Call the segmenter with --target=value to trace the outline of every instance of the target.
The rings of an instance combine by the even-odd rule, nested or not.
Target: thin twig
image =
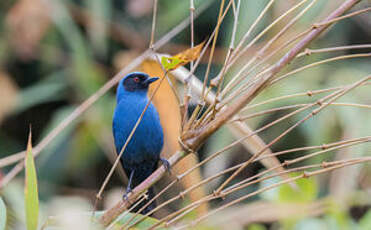
[[[365,157],[362,159],[358,159],[360,160],[354,161],[350,160],[349,162],[337,165],[323,169],[316,170],[311,172],[305,172],[302,174],[280,182],[273,184],[263,188],[259,189],[256,191],[243,196],[228,203],[220,207],[213,210],[207,214],[197,219],[190,224],[182,225],[184,226],[177,227],[178,230],[187,228],[193,226],[219,211],[242,201],[248,198],[266,191],[275,188],[292,181],[295,181],[302,178],[308,178],[308,177],[317,175],[321,174],[341,168],[348,166],[365,162],[371,161],[371,157]]]
[[[283,106],[275,108],[262,111],[246,115],[247,116],[240,116],[229,121],[228,123],[230,123],[238,121],[245,121],[245,120],[260,116],[276,112],[289,109],[298,108],[303,107],[309,105],[307,104],[295,104],[293,105]],[[357,108],[362,108],[371,109],[371,105],[362,104],[350,103],[333,103],[330,105],[339,106],[347,106]]]
[[[271,146],[295,128],[310,118],[318,113],[325,108],[330,104],[343,95],[361,84],[363,82],[365,82],[371,79],[371,76],[368,76],[355,83],[349,87],[344,90],[340,93],[329,100],[329,103],[323,104],[323,100],[318,100],[318,105],[320,105],[319,108],[318,108],[314,110],[309,114],[289,128],[283,132],[277,137],[268,144],[267,143],[267,147]],[[254,155],[242,166],[236,171],[227,179],[223,182],[223,183],[216,191],[216,193],[220,193],[225,186],[234,178],[245,168],[254,160],[263,153],[264,148],[263,150],[262,150],[258,153]]]
[[[310,49],[308,48],[304,50],[305,51],[297,55],[297,58],[304,56],[308,56],[314,54],[322,53],[327,52],[331,52],[347,50],[358,49],[366,49],[371,48],[371,44],[363,44],[359,45],[353,45],[341,46],[325,48],[317,49]]]
[[[282,70],[282,68],[295,58],[295,56],[303,50],[307,45],[324,31],[330,24],[325,25],[320,27],[315,28],[309,33],[299,42],[271,68],[267,74],[267,76],[261,79],[247,92],[232,105],[231,105],[227,111],[223,110],[218,117],[205,127],[201,130],[196,130],[192,133],[189,134],[190,138],[183,141],[188,147],[197,150],[206,139],[213,133],[217,130],[231,118],[236,114],[248,103],[254,98],[266,87],[268,82],[275,77],[276,74]],[[356,0],[347,0],[328,16],[324,21],[328,21],[341,15],[352,7],[360,1]]]
[[[158,4],[158,0],[152,0],[154,1],[153,6],[153,12],[152,25],[151,34],[151,38],[149,46],[149,49],[153,49],[154,40],[156,24],[157,8]]]
[[[210,53],[207,67],[206,72],[204,78],[204,82],[203,86],[202,95],[201,93],[203,100],[205,97],[205,93],[206,85],[208,81],[208,77],[210,70],[212,60],[214,56],[214,52],[219,32],[219,29],[222,22],[222,18],[224,5],[225,0],[221,0],[219,9],[219,13],[217,21],[216,30],[213,41]],[[234,1],[235,0],[230,0],[230,2]]]
[[[209,182],[214,179],[237,168],[241,167],[244,163],[241,163],[241,164],[230,168],[223,171],[215,175],[205,179],[184,191],[182,192],[178,195],[174,197],[163,203],[147,214],[150,214],[165,206],[174,201],[177,199],[184,197],[184,195],[196,188],[204,184]],[[217,155],[224,151],[225,151],[236,143],[236,142],[232,143],[232,144],[227,146],[221,150],[213,154],[206,159],[201,162],[188,170],[182,174],[177,176],[178,180],[182,179],[185,176],[191,172],[196,168],[200,167],[203,164],[212,159]],[[288,165],[288,161],[273,167],[261,173],[267,173],[271,171],[276,170],[284,165]],[[158,225],[162,222],[173,216],[175,216],[175,214],[174,213],[169,216],[161,220],[158,224]],[[128,227],[132,227],[137,224],[145,218],[141,218],[141,219],[135,222]],[[277,171],[279,172],[275,175],[285,175],[285,171],[281,170],[283,171]],[[263,174],[260,173],[250,178],[250,180]],[[255,131],[257,132],[263,130],[261,129],[257,130]],[[333,96],[337,95],[339,93],[334,93]],[[180,210],[175,213],[181,213],[181,210]],[[323,153],[327,151],[323,151],[318,154]],[[281,120],[285,117],[278,119]],[[314,106],[317,103],[313,103]],[[199,206],[193,206],[195,208]],[[276,122],[271,122],[274,123],[278,123]],[[338,91],[341,92],[341,90]],[[288,178],[287,176],[286,179]]]
[[[182,140],[183,146],[189,149],[197,150],[205,140],[221,126],[238,112],[243,107],[254,98],[279,71],[285,66],[304,48],[314,39],[329,26],[328,24],[314,29],[306,36],[272,67],[267,76],[260,81],[253,87],[251,91],[247,93],[233,104],[228,111],[224,111],[221,115],[202,130],[197,131],[195,134],[190,133],[190,138]],[[153,174],[133,190],[133,195],[129,196],[129,202],[135,200],[136,196],[160,179],[165,172],[165,168],[162,166],[153,173]],[[105,213],[101,219],[101,223],[105,225],[109,223],[120,213],[127,208],[128,202],[120,201],[116,206]],[[358,2],[358,0],[347,0],[337,9],[326,18],[325,21],[331,20],[336,17],[342,14]],[[181,159],[186,154],[183,152],[176,152],[169,160],[172,165]],[[312,112],[314,114],[319,111],[317,110]]]
[[[77,118],[80,116],[102,96],[115,85],[116,85],[119,80],[133,69],[141,64],[146,58],[152,54],[151,48],[143,52],[143,53],[122,69],[110,80],[104,84],[101,88],[87,99],[81,104],[49,133],[33,148],[33,154],[35,158],[39,153],[58,135]],[[157,50],[167,43],[184,29],[186,28],[189,23],[189,18],[184,20],[165,35],[153,45],[153,50]],[[23,161],[25,155],[25,151],[22,151],[0,159],[0,168],[14,163],[19,161]],[[208,7],[212,3],[209,2],[199,7],[195,15],[196,17]],[[14,174],[12,178],[18,174],[21,170]]]
[[[264,54],[269,47],[279,38],[291,27],[312,7],[317,0],[312,0],[305,8],[285,25],[275,36],[265,43],[264,47],[257,52],[253,57],[239,72],[233,79],[238,81],[239,83],[240,81],[237,80],[246,69],[255,61],[264,56]],[[304,1],[291,8],[294,10],[301,5]],[[240,92],[240,90],[236,90],[235,92],[234,90],[234,95],[238,95]],[[277,21],[278,21],[284,18],[282,17],[283,18],[278,18]],[[230,83],[235,85],[237,83],[235,82]],[[228,91],[224,91],[225,94]]]
[[[318,65],[330,62],[341,60],[349,59],[354,58],[371,57],[371,53],[362,53],[360,54],[355,54],[339,56],[335,57],[312,63],[296,69],[276,78],[270,82],[270,85],[272,85],[279,81],[288,77],[289,76],[299,72]]]

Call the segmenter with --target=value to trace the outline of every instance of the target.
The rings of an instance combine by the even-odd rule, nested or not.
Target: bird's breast
[[[148,107],[143,116],[132,137],[127,145],[123,154],[122,160],[124,164],[136,164],[151,161],[158,161],[163,144],[163,133],[158,114],[152,102]],[[141,115],[143,110],[148,102],[148,100],[143,100],[139,98],[132,98],[129,100],[121,100],[117,105],[114,113],[113,122],[113,131],[117,153],[119,154]]]

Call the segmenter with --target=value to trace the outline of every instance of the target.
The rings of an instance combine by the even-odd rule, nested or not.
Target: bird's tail
[[[147,193],[148,197],[148,198],[139,203],[132,211],[133,212],[137,212],[151,200],[155,195],[153,188],[149,188]],[[145,208],[139,213],[143,215],[144,215],[151,211],[152,210],[157,207],[156,200],[155,200],[152,202]]]

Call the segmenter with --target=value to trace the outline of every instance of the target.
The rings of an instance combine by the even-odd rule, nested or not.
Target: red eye
[[[135,81],[133,82],[139,83],[140,81],[139,77],[135,77],[133,80]]]

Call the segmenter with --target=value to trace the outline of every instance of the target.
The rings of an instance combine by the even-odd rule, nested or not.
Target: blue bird
[[[160,153],[163,146],[163,132],[158,113],[154,106],[151,102],[145,112],[141,121],[124,151],[120,161],[129,180],[125,196],[135,187],[141,183],[155,171],[160,160],[169,171],[169,164],[166,159],[160,158]],[[116,94],[116,100],[117,104],[113,116],[113,133],[117,154],[119,154],[144,109],[149,101],[147,94],[149,85],[160,78],[154,77],[150,78],[147,74],[139,72],[133,72],[124,77],[119,83]],[[156,207],[156,203],[153,202],[141,212],[144,215]],[[152,199],[154,195],[153,187],[148,190],[148,200]],[[137,212],[147,202],[143,201],[132,211]]]

